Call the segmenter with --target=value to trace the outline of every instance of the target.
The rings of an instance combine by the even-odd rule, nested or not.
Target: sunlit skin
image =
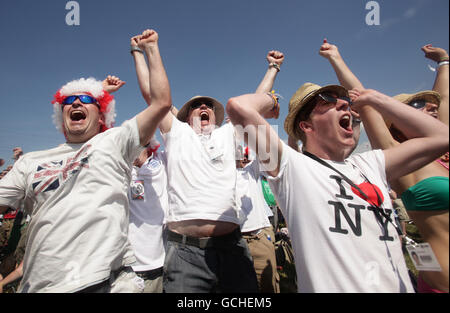
[[[306,150],[316,154],[320,157],[332,159],[343,160],[352,152],[356,145],[360,135],[355,136],[352,124],[353,117],[348,102],[339,98],[336,104],[327,102],[323,99],[319,99],[316,104],[308,120],[299,122],[300,128],[304,131],[308,138],[306,146]],[[335,155],[337,158],[331,157]],[[336,95],[331,96],[336,97]]]
[[[200,107],[193,109],[192,107],[189,111],[188,118],[188,124],[193,128],[196,133],[210,133],[214,129],[216,122],[215,114],[214,110],[210,108],[204,103]]]
[[[437,119],[438,119],[438,111],[439,105],[432,103],[427,102],[425,106],[425,107],[422,108],[421,111]]]
[[[409,215],[421,233],[422,239],[429,243],[433,248],[433,250],[442,268],[442,272],[426,271],[420,271],[421,278],[430,285],[437,289],[448,292],[448,283],[449,261],[448,257],[449,235],[448,231],[449,227],[449,213],[447,209],[440,211],[408,211]],[[410,186],[414,185],[418,182],[431,177],[441,176],[448,177],[448,171],[443,166],[436,162],[432,162],[400,181],[393,183],[393,186],[399,190],[400,194]],[[439,105],[427,102],[425,106],[419,110],[426,114],[438,119],[438,113]]]
[[[104,117],[99,108],[98,104],[95,103],[91,104],[84,104],[77,98],[71,105],[63,105],[63,126],[66,139],[68,143],[84,143],[99,133],[101,127],[104,123]],[[85,93],[76,93],[76,95],[82,95]]]

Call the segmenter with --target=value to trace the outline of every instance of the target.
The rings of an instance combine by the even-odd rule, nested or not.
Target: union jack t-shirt
[[[132,250],[127,237],[129,208],[128,197],[128,189],[131,178],[131,164],[142,150],[136,121],[135,117],[122,125],[99,134],[83,144],[63,144],[53,149],[28,153],[21,157],[15,164],[13,168],[0,182],[0,205],[16,207],[20,200],[25,200],[27,213],[32,215],[28,230],[27,252],[24,261],[24,274],[19,291],[28,292],[72,292],[101,281],[109,277],[110,271],[134,262]]]

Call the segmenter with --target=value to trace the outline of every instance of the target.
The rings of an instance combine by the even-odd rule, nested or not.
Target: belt
[[[161,268],[158,268],[146,271],[135,271],[136,275],[146,280],[153,280],[163,275],[163,267],[159,267]]]
[[[237,242],[242,236],[238,226],[234,231],[228,234],[220,236],[210,237],[204,237],[200,238],[179,234],[172,231],[168,230],[168,240],[171,241],[197,247],[203,249],[216,246]]]

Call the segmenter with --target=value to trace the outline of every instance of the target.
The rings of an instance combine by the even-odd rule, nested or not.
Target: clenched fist
[[[324,39],[324,41],[320,48],[319,53],[322,56],[327,59],[335,58],[339,58],[340,56],[338,49],[336,45],[333,45],[327,42],[327,39]]]
[[[159,38],[158,34],[155,30],[151,29],[146,29],[141,35],[138,41],[138,44],[139,48],[144,49],[147,47],[156,46]]]
[[[282,52],[274,50],[270,50],[272,51],[269,51],[266,57],[266,58],[269,63],[269,64],[274,63],[278,65],[279,66],[281,66],[284,60],[284,55]]]

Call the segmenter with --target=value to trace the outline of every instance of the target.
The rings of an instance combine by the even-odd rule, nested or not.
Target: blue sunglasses
[[[73,96],[69,96],[64,99],[62,104],[65,105],[69,105],[73,104],[78,98],[83,104],[97,104],[97,100],[94,98],[88,95],[71,95]]]

